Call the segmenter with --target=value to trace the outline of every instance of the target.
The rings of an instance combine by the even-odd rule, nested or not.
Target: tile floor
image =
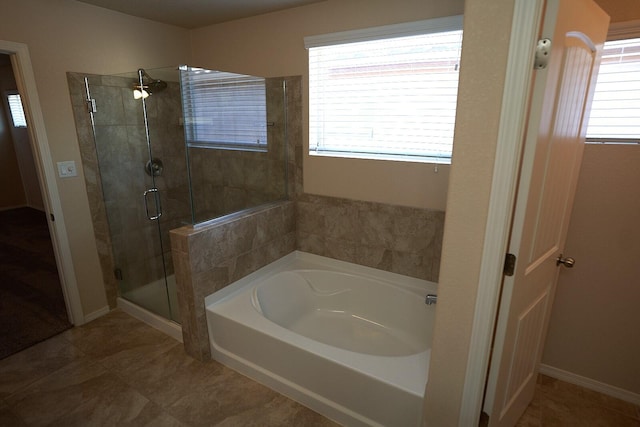
[[[277,393],[238,374],[214,361],[202,363],[186,355],[181,343],[116,309],[109,314],[86,325],[75,328],[0,361],[0,426],[154,426],[302,426],[337,427],[335,423]],[[640,407],[581,387],[540,375],[533,401],[516,427],[588,426],[611,427],[640,426]]]
[[[572,384],[565,382],[540,374],[538,380],[533,400],[515,427],[630,427],[640,427],[640,407],[624,401]]]
[[[23,351],[0,361],[0,426],[151,426],[155,427],[172,426],[337,426],[333,422],[279,394],[238,374],[214,361],[203,363],[185,355],[182,344],[120,311],[116,310],[107,315],[80,327],[74,328]]]

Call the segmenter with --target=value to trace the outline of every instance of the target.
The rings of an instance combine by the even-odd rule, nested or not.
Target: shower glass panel
[[[263,78],[184,67],[169,67],[134,71],[126,74],[93,76],[83,78],[89,108],[103,200],[90,200],[96,221],[104,221],[100,206],[104,205],[109,236],[96,236],[99,244],[106,247],[110,243],[119,296],[147,310],[179,323],[176,285],[168,231],[267,203],[287,198],[286,78]],[[212,136],[209,140],[194,132],[194,124],[205,124]],[[195,77],[196,71],[225,77],[214,82]],[[199,115],[193,116],[194,101],[202,109]],[[195,83],[204,84],[206,91],[194,91]],[[87,135],[81,126],[78,135]],[[90,154],[83,161],[92,161]],[[77,109],[75,114],[86,114]]]
[[[235,212],[287,198],[287,166],[286,87],[284,78],[266,78],[185,66],[181,66],[180,70],[191,197],[193,225]]]
[[[86,79],[89,98],[94,100],[93,126],[100,173],[120,296],[156,314],[179,323],[175,278],[170,249],[169,231],[191,221],[180,96],[179,75],[175,67],[134,72],[125,75],[105,76],[98,80]]]

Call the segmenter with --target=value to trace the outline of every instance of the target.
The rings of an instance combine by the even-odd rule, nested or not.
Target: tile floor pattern
[[[540,374],[537,382],[534,399],[516,425],[516,427],[631,427],[640,427],[640,407],[630,403],[572,384],[565,382]]]
[[[0,361],[0,426],[146,426],[161,427],[168,426],[338,426],[329,420],[299,404],[213,361],[202,363],[186,355],[181,343],[118,310],[85,325],[72,329]]]
[[[136,426],[170,427],[191,426],[301,426],[336,427],[335,423],[279,394],[213,361],[202,363],[186,355],[180,343],[120,311],[116,310],[90,323],[70,330],[0,361],[0,426]],[[640,407],[581,387],[540,375],[533,402],[515,427],[588,426],[616,427],[640,426]]]

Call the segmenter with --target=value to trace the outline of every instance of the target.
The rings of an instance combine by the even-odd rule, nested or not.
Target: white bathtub
[[[421,280],[301,252],[294,252],[207,297],[205,301],[212,355],[215,359],[334,420],[346,425],[416,426],[420,424],[424,392],[428,375],[431,338],[435,306],[425,305],[425,295],[436,291],[437,284]]]

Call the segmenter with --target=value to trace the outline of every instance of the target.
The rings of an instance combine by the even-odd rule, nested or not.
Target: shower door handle
[[[159,194],[159,190],[156,188],[152,188],[144,191],[143,195],[145,206],[146,215],[148,220],[155,220],[159,219],[162,215],[162,210],[160,202]],[[156,211],[156,215],[150,215],[149,211],[147,195],[153,192]]]

